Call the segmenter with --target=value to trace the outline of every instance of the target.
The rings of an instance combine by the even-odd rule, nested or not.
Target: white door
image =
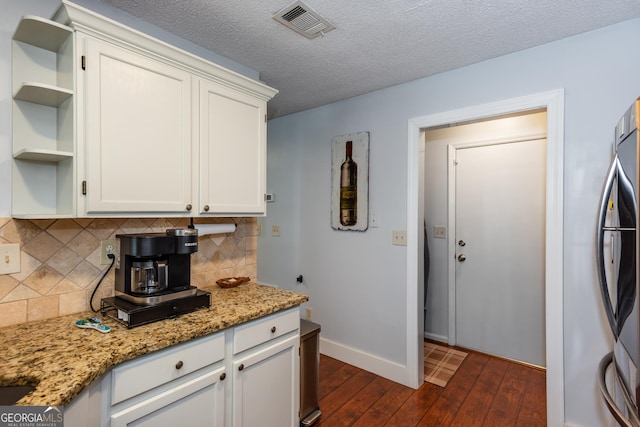
[[[488,353],[540,366],[545,366],[544,260],[545,256],[545,139],[456,149],[455,225],[456,265],[456,341],[458,345]]]

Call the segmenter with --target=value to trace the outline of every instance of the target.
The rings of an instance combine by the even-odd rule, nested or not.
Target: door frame
[[[424,210],[420,208],[424,195],[420,194],[421,184],[420,152],[424,149],[424,140],[421,136],[422,129],[454,123],[470,121],[543,108],[547,111],[546,182],[545,279],[546,382],[547,398],[547,425],[562,425],[565,419],[564,404],[564,382],[563,285],[563,198],[564,124],[564,90],[560,89],[506,100],[413,118],[408,121],[407,200],[407,271],[406,294],[406,361],[407,383],[417,389],[423,382],[423,371],[424,311],[422,305],[424,290],[420,279],[424,273],[424,266],[420,259]]]
[[[451,143],[447,145],[447,179],[448,183],[447,196],[448,200],[447,213],[448,230],[447,237],[447,252],[448,304],[448,345],[457,345],[457,318],[456,297],[457,293],[456,276],[456,267],[457,263],[455,257],[457,252],[456,243],[456,186],[457,182],[456,171],[454,164],[458,150],[463,149],[530,141],[545,140],[546,147],[546,134],[541,134],[537,133],[514,137],[492,138],[488,140],[481,140],[470,142]],[[549,178],[547,175],[545,181]]]

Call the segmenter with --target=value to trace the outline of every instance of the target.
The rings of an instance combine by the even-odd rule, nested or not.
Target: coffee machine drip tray
[[[198,289],[193,286],[183,286],[185,287],[175,288],[160,292],[155,292],[147,294],[143,293],[127,293],[116,290],[115,292],[117,297],[139,305],[155,305],[186,297],[195,295]]]
[[[109,317],[123,324],[129,328],[139,326],[168,318],[174,317],[194,311],[200,308],[210,307],[211,303],[211,293],[196,288],[196,292],[192,295],[173,299],[152,305],[143,305],[135,304],[120,297],[102,298],[100,310],[101,314]]]

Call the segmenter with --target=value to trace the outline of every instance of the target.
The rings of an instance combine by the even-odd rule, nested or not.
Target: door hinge
[[[86,190],[87,190],[86,184],[86,180],[85,180],[83,181],[82,182],[82,195],[86,195],[87,194]]]
[[[267,121],[267,116],[265,113],[264,118],[265,124]]]
[[[87,56],[83,55],[81,57],[81,66],[82,70],[85,70],[86,68],[86,57]]]

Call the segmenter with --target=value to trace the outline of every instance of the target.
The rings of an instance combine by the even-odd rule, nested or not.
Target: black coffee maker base
[[[101,304],[100,313],[111,318],[130,328],[143,325],[184,314],[197,310],[197,309],[210,307],[211,303],[211,296],[210,292],[198,289],[196,294],[154,305],[137,305],[118,297],[102,298]]]

